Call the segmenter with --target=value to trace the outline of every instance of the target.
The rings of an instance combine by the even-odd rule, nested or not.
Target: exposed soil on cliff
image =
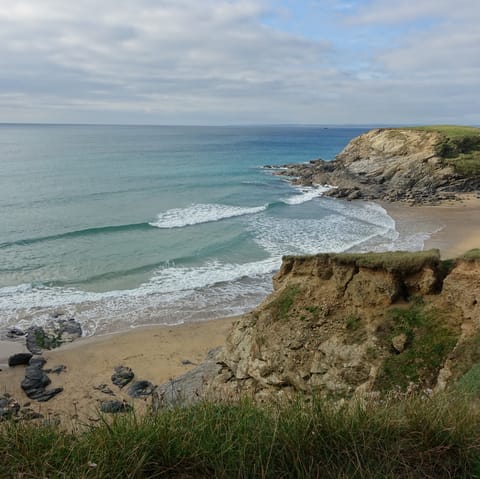
[[[414,390],[430,391],[443,389],[459,379],[480,361],[476,346],[480,343],[480,260],[474,255],[451,261],[441,261],[437,250],[416,253],[348,254],[323,254],[307,257],[285,257],[280,271],[274,279],[275,292],[255,310],[238,321],[233,327],[223,351],[217,360],[222,366],[220,373],[211,382],[213,390],[222,397],[234,397],[245,394],[259,400],[285,396],[300,392],[332,398],[348,398],[359,395],[380,395],[394,391],[404,393]]]

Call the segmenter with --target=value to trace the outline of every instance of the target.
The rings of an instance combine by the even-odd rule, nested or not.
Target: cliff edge
[[[374,129],[352,140],[333,161],[316,160],[306,164],[289,164],[275,174],[294,178],[293,183],[301,185],[331,185],[336,187],[325,194],[329,196],[351,199],[362,199],[392,201],[407,201],[411,203],[433,203],[441,200],[452,199],[459,193],[480,191],[480,129],[471,127],[448,127],[399,128]]]
[[[394,391],[404,393],[414,390],[430,391],[441,390],[460,381],[474,369],[480,360],[480,250],[475,250],[454,261],[441,261],[437,250],[415,253],[319,254],[314,256],[284,257],[281,269],[274,279],[274,292],[256,309],[242,318],[233,326],[224,349],[215,359],[220,368],[208,385],[215,395],[224,398],[246,395],[260,401],[300,393],[338,399],[369,395],[379,396]]]

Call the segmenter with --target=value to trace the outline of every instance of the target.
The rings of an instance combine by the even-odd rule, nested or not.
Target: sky
[[[478,0],[100,0],[0,0],[0,123],[74,123],[214,125],[265,124],[383,125],[396,124],[480,124],[480,5]]]

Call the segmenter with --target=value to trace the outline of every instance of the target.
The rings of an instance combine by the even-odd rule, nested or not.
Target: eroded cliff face
[[[226,347],[217,359],[221,366],[220,373],[209,383],[213,392],[223,398],[245,394],[259,400],[283,396],[298,392],[336,398],[349,398],[358,394],[379,394],[393,390],[405,391],[417,388],[442,389],[463,375],[480,357],[471,347],[480,336],[480,259],[458,259],[452,264],[441,261],[437,250],[416,253],[322,254],[306,257],[285,257],[281,269],[274,279],[275,291],[254,311],[246,315],[235,324],[228,338]]]
[[[286,165],[286,169],[277,173],[295,178],[294,183],[305,185],[319,184],[323,185],[327,184],[337,187],[327,192],[328,196],[356,199],[379,199],[387,201],[407,201],[411,203],[430,203],[455,197],[455,193],[476,191],[480,185],[479,176],[466,178],[456,173],[452,167],[438,155],[443,140],[440,132],[406,129],[374,129],[352,140],[334,161],[328,162],[321,160],[312,161],[308,164]]]

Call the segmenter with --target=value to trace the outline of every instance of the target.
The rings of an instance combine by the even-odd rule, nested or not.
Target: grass
[[[276,299],[272,301],[270,305],[274,314],[276,319],[283,320],[287,320],[290,310],[295,303],[295,299],[300,292],[300,287],[293,285],[289,285],[284,289]]]
[[[480,128],[465,126],[441,125],[435,126],[413,127],[417,130],[434,131],[441,134],[441,139],[436,148],[438,155],[443,158],[446,163],[454,167],[455,171],[462,176],[475,176],[480,175]]]
[[[477,388],[480,394],[480,378],[478,377],[478,373],[480,361],[480,332],[477,333],[461,341],[455,349],[454,354],[454,360],[451,366],[452,379],[460,389],[471,391]]]
[[[468,251],[462,255],[462,259],[464,259],[468,261],[475,261],[480,260],[480,248],[476,248]]]
[[[365,253],[359,254],[343,253],[332,255],[338,264],[354,264],[358,267],[363,267],[373,269],[379,269],[391,272],[397,272],[405,274],[415,273],[421,270],[426,266],[437,266],[440,262],[440,255],[438,250],[434,249],[432,250],[413,252],[405,252],[401,251],[382,253]]]
[[[478,396],[480,393],[480,363],[476,363],[462,376],[455,387],[461,391],[476,395]]]
[[[480,412],[467,398],[459,396],[440,396],[430,400],[416,398],[342,407],[316,400],[309,404],[298,402],[281,406],[259,407],[245,400],[237,404],[201,403],[191,407],[167,410],[152,416],[137,417],[133,414],[103,420],[98,426],[67,434],[57,426],[38,426],[33,424],[9,422],[0,425],[0,475],[3,479],[16,478],[178,478],[241,479],[324,478],[374,479],[405,478],[480,478]]]
[[[432,386],[435,379],[448,354],[452,351],[458,339],[459,332],[448,326],[443,319],[440,311],[426,311],[422,305],[415,304],[407,309],[394,308],[390,311],[389,328],[383,334],[385,346],[391,353],[385,358],[375,384],[376,388],[381,391],[389,391],[395,388],[405,391],[413,383],[426,387]],[[391,350],[391,339],[400,334],[406,334],[406,349],[399,354]]]
[[[480,136],[480,128],[470,126],[450,125],[432,125],[430,126],[426,126],[410,127],[409,129],[438,132],[450,139],[459,139],[463,138],[467,136]]]

